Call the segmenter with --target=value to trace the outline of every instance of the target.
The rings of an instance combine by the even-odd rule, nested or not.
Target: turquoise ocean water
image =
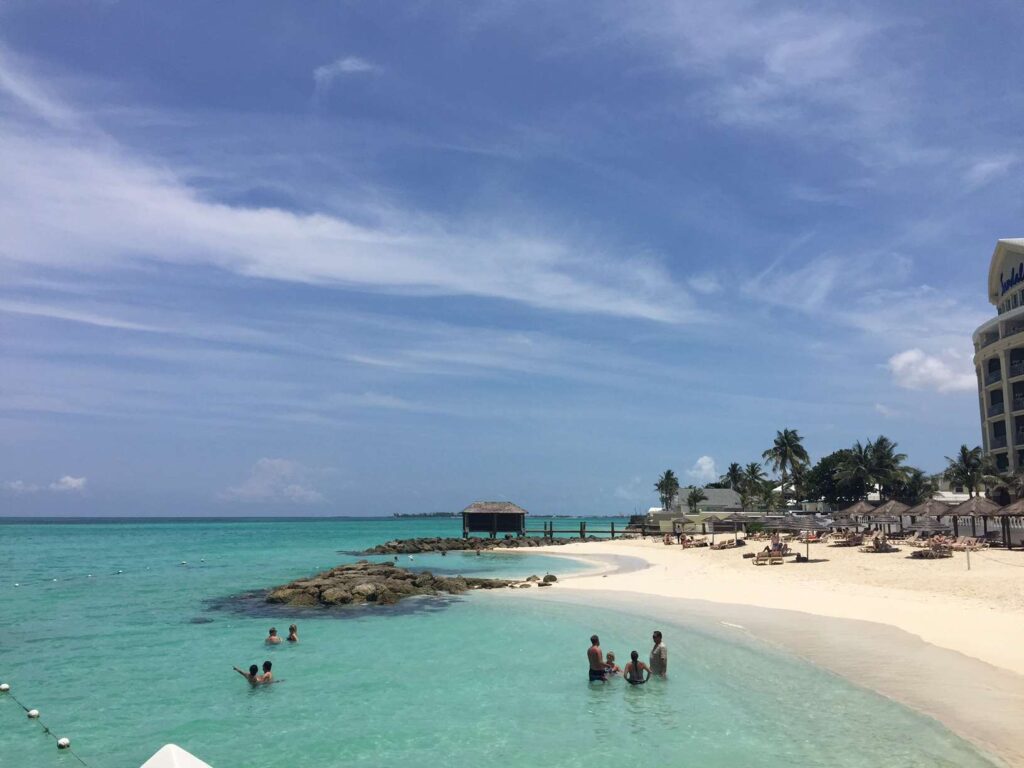
[[[354,558],[343,553],[397,537],[458,534],[454,519],[0,524],[0,677],[26,705],[40,709],[44,723],[72,739],[75,752],[92,768],[135,768],[167,741],[180,744],[217,768],[246,767],[443,766],[708,766],[989,766],[982,756],[936,723],[809,665],[752,644],[599,607],[551,604],[505,593],[477,593],[453,599],[412,601],[390,609],[288,612],[223,598],[287,581]],[[654,621],[665,631],[671,652],[670,679],[632,690],[620,682],[588,685],[584,650],[593,631],[623,659],[633,647],[646,654]],[[0,766],[35,768],[80,765],[7,697],[0,696]],[[550,571],[563,576],[588,566],[548,555],[418,556],[401,564],[443,572],[517,576]],[[253,690],[231,669],[270,658],[281,684]],[[299,624],[301,643],[267,648],[262,642],[271,623],[283,631],[292,620]]]

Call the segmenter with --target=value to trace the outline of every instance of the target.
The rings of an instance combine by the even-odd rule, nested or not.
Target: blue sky
[[[538,513],[629,513],[657,502],[652,483],[669,466],[686,481],[706,481],[732,461],[755,461],[781,427],[797,428],[815,457],[882,432],[898,442],[913,464],[935,472],[962,442],[981,442],[969,334],[991,314],[984,281],[995,240],[1024,232],[1024,77],[1017,50],[1024,28],[1019,4],[671,2],[373,3],[13,2],[0,7],[0,514],[383,514],[460,508],[474,499],[509,498]]]

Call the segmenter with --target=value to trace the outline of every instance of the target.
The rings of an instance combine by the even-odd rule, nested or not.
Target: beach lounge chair
[[[778,552],[773,552],[769,554],[769,565],[785,564],[784,558],[782,554]]]
[[[770,553],[762,551],[755,554],[752,561],[754,565],[765,565],[769,564],[770,557]]]

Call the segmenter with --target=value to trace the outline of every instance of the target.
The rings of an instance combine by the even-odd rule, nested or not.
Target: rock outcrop
[[[331,606],[369,603],[392,604],[405,598],[418,595],[459,594],[475,589],[505,588],[518,583],[512,580],[500,579],[436,576],[428,572],[416,572],[407,570],[389,562],[372,563],[365,561],[340,566],[314,576],[271,589],[266,598],[267,602],[300,606]]]
[[[477,551],[497,549],[517,549],[556,545],[562,545],[584,541],[599,541],[598,537],[572,538],[510,537],[497,539],[468,537],[464,538],[448,537],[420,538],[393,540],[367,550],[362,554],[371,555],[390,555],[456,551]]]

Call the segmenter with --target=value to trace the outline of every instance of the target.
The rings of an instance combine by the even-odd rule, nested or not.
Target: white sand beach
[[[556,546],[550,552],[603,562],[622,557],[642,559],[647,566],[561,579],[556,590],[529,590],[538,597],[545,592],[552,599],[624,605],[670,621],[709,620],[727,630],[747,632],[930,715],[1010,765],[1024,765],[1024,604],[1024,556],[995,549],[972,553],[969,572],[963,552],[945,560],[911,560],[907,546],[892,554],[868,554],[849,548],[811,544],[811,562],[757,567],[741,554],[758,550],[764,543],[717,551],[629,539]]]

